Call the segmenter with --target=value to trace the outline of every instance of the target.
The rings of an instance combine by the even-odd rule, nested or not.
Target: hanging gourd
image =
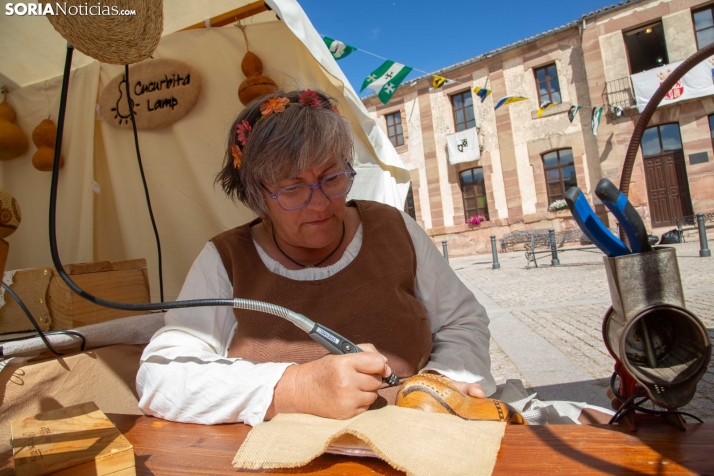
[[[241,69],[246,78],[240,83],[238,93],[241,103],[246,106],[255,99],[264,95],[269,94],[278,90],[278,86],[271,78],[262,75],[263,71],[263,66],[262,62],[258,56],[252,52],[248,50],[244,56],[241,63]],[[240,26],[246,41],[246,48],[248,48],[247,38],[245,35],[245,26]]]
[[[53,167],[57,129],[54,123],[49,119],[45,119],[33,130],[32,137],[33,142],[38,149],[33,156],[32,163],[35,168],[40,171],[51,171]],[[60,169],[64,164],[64,159],[60,155]]]
[[[3,101],[0,105],[0,160],[10,160],[18,157],[24,154],[28,148],[28,141],[26,136],[20,128],[14,124],[16,117],[15,111],[6,101],[4,96]],[[5,96],[8,92],[8,90],[4,85],[1,92]]]
[[[269,94],[278,90],[277,84],[271,78],[262,75],[263,69],[262,62],[259,57],[248,50],[241,63],[241,68],[246,78],[239,84],[239,99],[243,105],[247,105],[255,99],[264,95]]]

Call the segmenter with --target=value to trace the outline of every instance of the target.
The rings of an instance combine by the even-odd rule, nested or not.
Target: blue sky
[[[420,0],[298,0],[319,33],[412,67],[431,72],[573,21],[588,13],[609,5],[606,0],[505,0],[489,2],[478,0],[439,2]],[[358,51],[338,62],[358,93],[364,78],[381,64],[382,60]],[[419,76],[424,73],[412,71],[406,80]],[[372,90],[365,90],[360,96],[371,94]]]

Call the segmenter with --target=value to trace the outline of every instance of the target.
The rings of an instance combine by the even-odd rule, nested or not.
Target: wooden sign
[[[19,476],[47,474],[128,476],[135,475],[135,462],[132,444],[123,436],[101,410],[92,402],[81,404],[42,413],[34,416],[12,420],[11,427],[15,474]]]
[[[185,62],[174,59],[149,59],[129,67],[129,87],[137,129],[148,130],[164,128],[183,118],[195,104],[201,91],[201,78],[197,69]],[[122,73],[111,80],[102,91],[99,101],[102,117],[109,123],[117,127],[132,129],[129,106],[127,99],[125,75]]]

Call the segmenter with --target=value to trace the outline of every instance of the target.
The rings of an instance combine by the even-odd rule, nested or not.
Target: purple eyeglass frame
[[[331,174],[325,177],[316,184],[297,184],[280,188],[273,194],[264,184],[261,184],[271,198],[275,200],[282,209],[286,211],[295,211],[306,207],[311,201],[313,190],[320,189],[327,199],[334,199],[342,197],[348,194],[351,190],[355,177],[357,173],[349,163],[347,163],[347,170],[345,170]],[[283,190],[290,189],[299,186],[305,186],[309,187],[309,193],[308,198],[305,204],[296,208],[286,208],[279,202],[278,197]],[[345,173],[350,175],[350,184],[346,192],[337,196],[331,197],[327,195],[322,187],[325,181]]]

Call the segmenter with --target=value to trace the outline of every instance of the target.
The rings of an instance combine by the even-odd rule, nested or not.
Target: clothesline
[[[375,57],[381,59],[385,61],[392,61],[392,60],[360,48],[354,47],[356,51],[360,51],[361,52]],[[434,75],[434,73],[415,68],[412,67],[412,70],[422,73],[426,75]],[[467,84],[460,81],[451,79],[447,79],[447,81],[453,82],[461,84]],[[322,38],[323,37],[327,36],[321,34]]]

